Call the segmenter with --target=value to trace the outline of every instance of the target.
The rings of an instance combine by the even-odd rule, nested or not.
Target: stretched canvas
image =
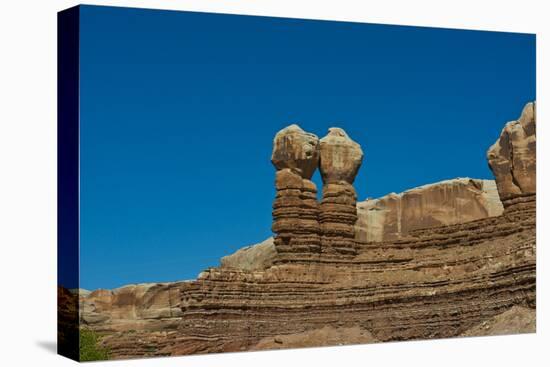
[[[58,353],[79,361],[265,350],[535,332],[536,311],[535,240],[536,166],[535,35],[513,33],[94,6],[78,6],[58,13]]]

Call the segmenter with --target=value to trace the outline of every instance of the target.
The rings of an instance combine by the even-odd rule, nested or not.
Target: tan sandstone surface
[[[482,336],[501,335],[527,333],[532,333],[536,331],[536,311],[532,308],[517,306],[515,306],[510,309],[498,315],[488,319],[463,333],[461,336]]]
[[[398,194],[393,193],[377,199],[370,199],[357,203],[357,220],[355,224],[355,238],[362,242],[375,242],[386,241],[400,238],[404,236],[410,231],[418,229],[461,223],[501,215],[503,211],[503,207],[498,195],[495,181],[466,178],[456,178],[414,188]],[[272,266],[277,256],[272,237],[258,244],[245,247],[230,255],[221,258],[221,268],[235,268],[245,270],[261,270]]]
[[[318,218],[320,224],[322,251],[325,256],[334,256],[340,258],[344,256],[354,256],[357,252],[355,239],[355,230],[354,226],[357,219],[357,196],[353,183],[363,160],[363,152],[359,144],[353,141],[342,128],[329,128],[328,135],[320,140],[320,155],[319,168],[323,184],[323,189]]]
[[[360,241],[380,241],[398,239],[412,230],[424,228],[455,224],[500,215],[504,210],[498,194],[495,181],[464,178],[456,178],[414,188],[398,194],[392,193],[377,199],[370,199],[357,203],[358,213],[358,220],[356,224],[356,238]]]
[[[526,104],[518,120],[508,122],[503,129],[499,138],[490,148],[487,153],[487,158],[490,166],[495,176],[499,193],[504,205],[507,206],[522,201],[522,197],[528,197],[536,193],[536,102]]]
[[[271,160],[276,170],[275,179],[276,196],[273,205],[273,220],[272,229],[275,234],[274,243],[279,260],[291,259],[295,256],[308,257],[314,257],[321,252],[321,246],[320,227],[318,219],[319,213],[319,205],[316,200],[317,186],[310,180],[319,163],[320,149],[319,140],[316,135],[303,131],[299,126],[294,124],[279,131],[274,138],[272,155]]]
[[[271,237],[262,242],[254,245],[245,247],[230,255],[223,257],[220,262],[220,266],[223,268],[235,268],[243,270],[263,270],[272,266],[277,255],[274,244],[274,239]]]
[[[528,183],[535,176],[530,142],[533,138],[528,112],[521,120],[526,123],[525,134],[514,137],[508,156],[523,162],[515,175],[521,177],[521,192],[509,193],[507,172],[493,167],[500,196],[505,202],[505,210],[499,213],[498,205],[491,203],[491,184],[468,179],[423,188],[411,196],[425,198],[404,217],[411,223],[430,215],[429,226],[398,231],[399,238],[368,241],[357,235],[352,217],[357,216],[353,182],[363,158],[345,132],[336,131],[337,143],[326,148],[333,151],[323,156],[323,141],[295,126],[283,131],[275,138],[273,158],[277,192],[273,208],[274,247],[268,242],[256,252],[249,248],[233,258],[222,260],[222,266],[204,270],[195,281],[128,286],[111,291],[99,290],[80,297],[81,325],[98,331],[114,359],[139,357],[392,341],[534,331],[536,299],[535,191]],[[313,167],[321,167],[324,188],[321,203],[316,203],[316,187],[310,180]],[[454,223],[444,223],[441,217],[457,217]],[[488,153],[489,161],[505,154]],[[356,162],[338,163],[339,156]]]

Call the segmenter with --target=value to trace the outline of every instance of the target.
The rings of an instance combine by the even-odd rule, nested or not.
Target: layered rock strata
[[[525,106],[518,120],[508,122],[503,129],[498,140],[488,149],[487,156],[489,165],[495,176],[499,194],[505,208],[512,206],[516,207],[533,200],[536,192],[536,103],[532,102]]]
[[[121,358],[253,350],[272,347],[317,346],[373,341],[391,341],[449,337],[473,334],[485,322],[506,318],[509,310],[520,307],[533,315],[536,302],[535,288],[535,210],[525,208],[499,216],[456,225],[413,231],[405,238],[391,242],[357,243],[357,255],[352,258],[331,259],[298,263],[294,262],[276,265],[261,271],[248,271],[220,268],[208,269],[195,281],[174,284],[165,289],[160,286],[147,288],[145,299],[164,298],[167,292],[179,296],[173,305],[180,313],[174,317],[158,314],[151,318],[135,317],[125,311],[126,321],[113,317],[115,310],[107,311],[110,320],[89,325],[105,334],[102,343],[110,349],[113,358]],[[507,332],[532,332],[533,324],[529,323]],[[138,298],[129,298],[133,301],[145,306]],[[326,334],[326,338],[307,337]]]
[[[353,184],[355,178],[362,163],[363,153],[360,145],[350,139],[344,130],[340,128],[330,128],[328,135],[320,140],[320,159],[319,166],[323,184],[323,194],[320,206],[319,220],[322,237],[322,253],[330,255],[356,255],[355,236],[355,224],[357,220],[357,196]]]
[[[319,206],[317,202],[317,189],[311,178],[318,165],[319,159],[319,139],[313,134],[305,132],[297,125],[291,125],[278,132],[273,142],[273,150],[271,160],[277,171],[275,180],[276,196],[273,205],[273,220],[272,229],[275,234],[274,245],[279,255],[277,260],[283,262],[298,258],[306,258],[318,256],[321,250],[319,218]]]
[[[503,208],[496,187],[495,181],[464,178],[457,178],[414,188],[398,194],[392,193],[377,199],[370,199],[357,203],[358,217],[356,224],[356,238],[360,241],[385,241],[398,239],[408,234],[411,230],[455,224],[495,216],[502,214]]]
[[[274,240],[272,236],[262,242],[254,245],[245,247],[228,256],[223,257],[220,262],[222,268],[231,268],[245,270],[263,270],[272,266],[277,256],[277,253],[274,246]]]
[[[357,221],[355,225],[355,238],[360,242],[376,242],[394,240],[407,235],[412,230],[455,224],[501,215],[503,209],[494,180],[488,180],[465,178],[457,178],[417,187],[398,194],[393,193],[376,199],[370,199],[357,203]],[[275,263],[277,256],[272,236],[261,243],[245,247],[221,259],[221,267],[245,270],[262,270],[271,266]]]
[[[108,347],[114,359],[124,358],[220,352],[420,339],[535,331],[536,285],[535,198],[508,204],[501,215],[450,225],[410,230],[398,239],[371,242],[349,239],[354,245],[355,254],[333,252],[333,256],[293,256],[291,261],[273,261],[272,265],[245,269],[233,266],[207,269],[194,281],[127,287],[113,291],[97,291],[81,296],[82,323],[101,332],[103,344]],[[511,200],[505,191],[507,176],[494,174],[501,198]],[[287,170],[304,181],[300,168],[282,167],[280,171]],[[291,253],[277,249],[276,258],[286,258]],[[513,199],[529,197],[513,194]]]

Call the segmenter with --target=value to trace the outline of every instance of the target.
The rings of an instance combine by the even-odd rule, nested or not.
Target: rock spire
[[[317,191],[316,185],[310,180],[318,165],[320,153],[319,140],[316,135],[306,132],[294,124],[283,129],[276,134],[273,143],[273,150],[271,160],[277,171],[275,180],[276,192],[276,197],[273,204],[273,220],[272,229],[275,234],[274,245],[279,255],[278,259],[283,262],[293,259],[307,257],[321,253],[318,215],[319,217],[319,206],[316,199]]]
[[[320,140],[320,160],[319,164],[321,176],[323,181],[323,195],[320,207],[319,219],[322,238],[322,253],[352,255],[356,254],[355,237],[355,224],[357,220],[357,210],[356,206],[357,200],[356,191],[352,185],[363,160],[363,152],[359,144],[350,139],[346,132],[342,128],[329,128],[328,135]]]

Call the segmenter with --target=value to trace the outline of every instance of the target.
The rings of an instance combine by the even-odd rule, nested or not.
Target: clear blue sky
[[[535,99],[535,35],[270,18],[84,6],[81,15],[81,288],[113,288],[130,283],[171,281],[194,278],[202,269],[219,264],[219,258],[247,245],[259,242],[271,235],[271,207],[274,196],[274,170],[270,162],[273,135],[291,122],[322,137],[332,125],[344,128],[363,148],[366,155],[355,185],[361,200],[453,177],[493,178],[485,160],[486,149],[496,140],[505,122],[518,117],[525,102]]]

